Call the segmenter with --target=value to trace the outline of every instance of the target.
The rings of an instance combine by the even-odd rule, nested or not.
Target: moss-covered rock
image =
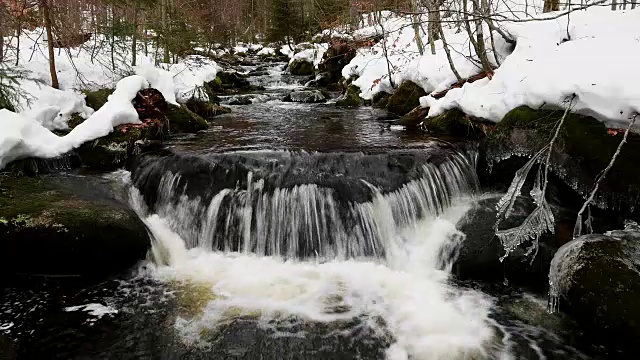
[[[600,342],[604,341],[612,345],[612,349],[620,350],[626,355],[634,354],[637,344],[637,340],[640,336],[640,233],[636,231],[612,231],[609,235],[589,235],[583,236],[565,245],[558,252],[552,264],[552,278],[555,282],[562,297],[561,310],[569,313],[581,326],[587,335]],[[558,278],[554,277],[555,273],[560,274]]]
[[[288,69],[291,74],[294,75],[306,76],[313,75],[315,69],[313,63],[302,59],[296,59],[289,64]]]
[[[166,115],[165,113],[168,123],[170,134],[187,133],[194,133],[208,128],[208,123],[204,118],[184,106],[169,105]]]
[[[396,89],[388,101],[387,110],[390,112],[400,116],[407,114],[415,108],[420,105],[419,98],[428,95],[421,87],[410,81],[405,81]]]
[[[391,94],[382,91],[375,94],[372,99],[372,106],[376,108],[385,108],[388,104],[389,99],[391,96]]]
[[[145,226],[133,211],[115,199],[112,194],[111,184],[108,180],[71,177],[42,177],[38,178],[3,176],[0,180],[0,272],[4,277],[16,274],[71,275],[90,276],[109,275],[126,269],[145,257],[150,241]]]
[[[223,72],[218,73],[215,79],[204,84],[204,86],[210,101],[219,103],[219,99],[217,98],[217,94],[230,95],[264,90],[265,88],[261,86],[253,85],[247,80],[248,76],[237,72]]]
[[[609,132],[603,123],[591,117],[570,113],[567,117],[556,141],[551,159],[554,172],[567,184],[585,198],[591,190],[594,180],[608,164],[623,137],[621,132]],[[553,135],[555,127],[565,112],[561,110],[535,110],[525,106],[511,110],[489,135],[483,144],[482,151],[488,164],[495,168],[499,162],[515,154],[530,156],[548,144]],[[603,208],[633,212],[640,204],[640,167],[636,166],[640,153],[640,135],[630,134],[615,164],[600,186],[594,205]]]
[[[192,98],[184,105],[191,111],[209,121],[215,117],[219,115],[230,113],[232,112],[230,108],[222,106],[210,101],[204,101]]]
[[[427,118],[422,121],[422,128],[428,133],[436,135],[443,135],[454,136],[469,139],[478,139],[482,138],[488,130],[494,127],[484,123],[467,115],[458,109],[454,108],[432,118]]]
[[[336,103],[336,106],[342,107],[346,107],[361,106],[364,104],[364,100],[360,96],[360,88],[354,85],[349,85],[345,93],[340,97]]]
[[[95,110],[97,110],[103,106],[107,102],[108,98],[114,91],[114,89],[107,88],[94,91],[84,91],[85,97],[85,101],[87,105]]]

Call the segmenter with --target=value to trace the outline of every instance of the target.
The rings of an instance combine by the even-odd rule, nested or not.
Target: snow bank
[[[420,37],[424,46],[422,56],[415,40],[412,16],[401,16],[385,10],[381,15],[364,14],[358,29],[354,31],[354,37],[362,39],[377,36],[384,36],[383,40],[372,47],[359,49],[355,58],[343,69],[342,74],[345,78],[358,77],[352,84],[358,86],[361,91],[360,97],[371,100],[375,94],[382,91],[392,93],[394,89],[391,84],[397,85],[405,81],[411,81],[424,88],[427,93],[446,89],[457,80],[451,69],[442,41],[435,41],[435,56],[431,52],[428,35],[421,26]],[[463,78],[477,74],[480,70],[470,45],[468,35],[454,25],[449,17],[443,25],[443,29],[455,67]],[[525,18],[530,17],[538,11],[541,1],[537,0],[529,4],[500,1],[495,3],[496,11],[506,16],[506,8],[510,16]],[[509,54],[510,48],[500,35],[494,34],[496,55],[488,45],[487,56],[492,65],[497,66],[496,57],[500,62]],[[486,43],[490,44],[490,30],[485,25],[484,30]],[[428,15],[423,15],[418,20],[424,23],[428,23]]]
[[[632,113],[640,111],[640,68],[637,63],[640,58],[640,37],[638,32],[640,21],[640,9],[621,11],[612,11],[606,8],[593,7],[586,10],[571,13],[570,17],[564,16],[554,20],[506,24],[507,29],[517,42],[515,50],[504,61],[491,80],[487,79],[468,84],[459,89],[450,90],[446,96],[438,100],[429,96],[420,100],[423,107],[430,107],[429,116],[435,116],[448,109],[459,107],[465,113],[496,122],[500,121],[507,112],[519,106],[526,105],[534,108],[543,106],[560,107],[575,93],[572,111],[592,116],[606,122],[611,127],[626,126]]]
[[[76,127],[68,134],[61,137],[56,135],[46,128],[38,121],[23,114],[17,114],[5,109],[0,110],[0,161],[0,169],[4,168],[9,162],[26,157],[49,158],[59,156],[77,147],[86,142],[108,135],[115,126],[126,124],[136,124],[140,123],[137,113],[131,102],[139,90],[147,88],[149,83],[143,76],[133,75],[119,81],[113,94],[109,96],[107,103],[82,123]]]
[[[317,44],[316,43],[312,44],[299,44],[302,46],[308,47],[296,52],[290,59],[290,63],[296,60],[302,60],[307,61],[313,63],[316,68],[318,64],[320,64],[325,53],[329,49],[329,44],[325,43],[321,43]]]

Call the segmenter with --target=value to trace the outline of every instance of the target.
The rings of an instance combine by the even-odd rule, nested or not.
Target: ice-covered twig
[[[596,180],[593,189],[585,202],[582,206],[578,213],[576,221],[574,228],[573,238],[580,236],[582,232],[582,216],[584,212],[589,206],[593,200],[598,190],[599,186],[615,163],[616,160],[620,153],[623,146],[626,142],[629,133],[634,124],[637,117],[640,116],[639,114],[635,113],[631,118],[629,125],[626,130],[623,137],[609,163]]]

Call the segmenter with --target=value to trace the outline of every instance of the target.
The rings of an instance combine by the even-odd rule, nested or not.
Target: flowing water
[[[13,342],[23,358],[279,359],[433,359],[588,358],[569,344],[561,319],[546,313],[544,299],[496,284],[460,283],[449,273],[465,236],[455,226],[481,195],[475,171],[477,152],[473,144],[452,144],[387,129],[378,112],[370,108],[338,109],[330,104],[289,104],[278,100],[301,79],[283,76],[271,67],[268,74],[253,81],[271,86],[251,105],[233,107],[234,113],[216,119],[209,131],[172,140],[172,153],[141,156],[130,170],[106,175],[128,191],[130,203],[144,221],[155,239],[148,258],[132,274],[89,287],[81,283],[62,286],[54,279],[33,279],[6,287],[0,300],[0,355],[5,341]]]

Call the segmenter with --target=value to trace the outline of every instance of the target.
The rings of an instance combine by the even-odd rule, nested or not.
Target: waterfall
[[[241,186],[223,188],[211,196],[189,196],[190,185],[180,172],[166,171],[159,180],[154,207],[157,214],[167,220],[171,228],[185,240],[187,248],[198,248],[231,252],[251,253],[264,256],[274,255],[289,258],[316,257],[322,259],[343,259],[365,257],[385,257],[388,245],[384,242],[396,237],[400,230],[414,225],[424,217],[437,215],[450,206],[452,199],[474,193],[478,186],[475,170],[475,153],[455,151],[438,164],[428,163],[417,164],[415,178],[388,192],[367,180],[358,178],[360,192],[367,192],[366,201],[344,200],[340,189],[314,183],[298,184],[288,187],[273,187],[266,184],[265,177],[255,178],[254,171],[248,171]]]

